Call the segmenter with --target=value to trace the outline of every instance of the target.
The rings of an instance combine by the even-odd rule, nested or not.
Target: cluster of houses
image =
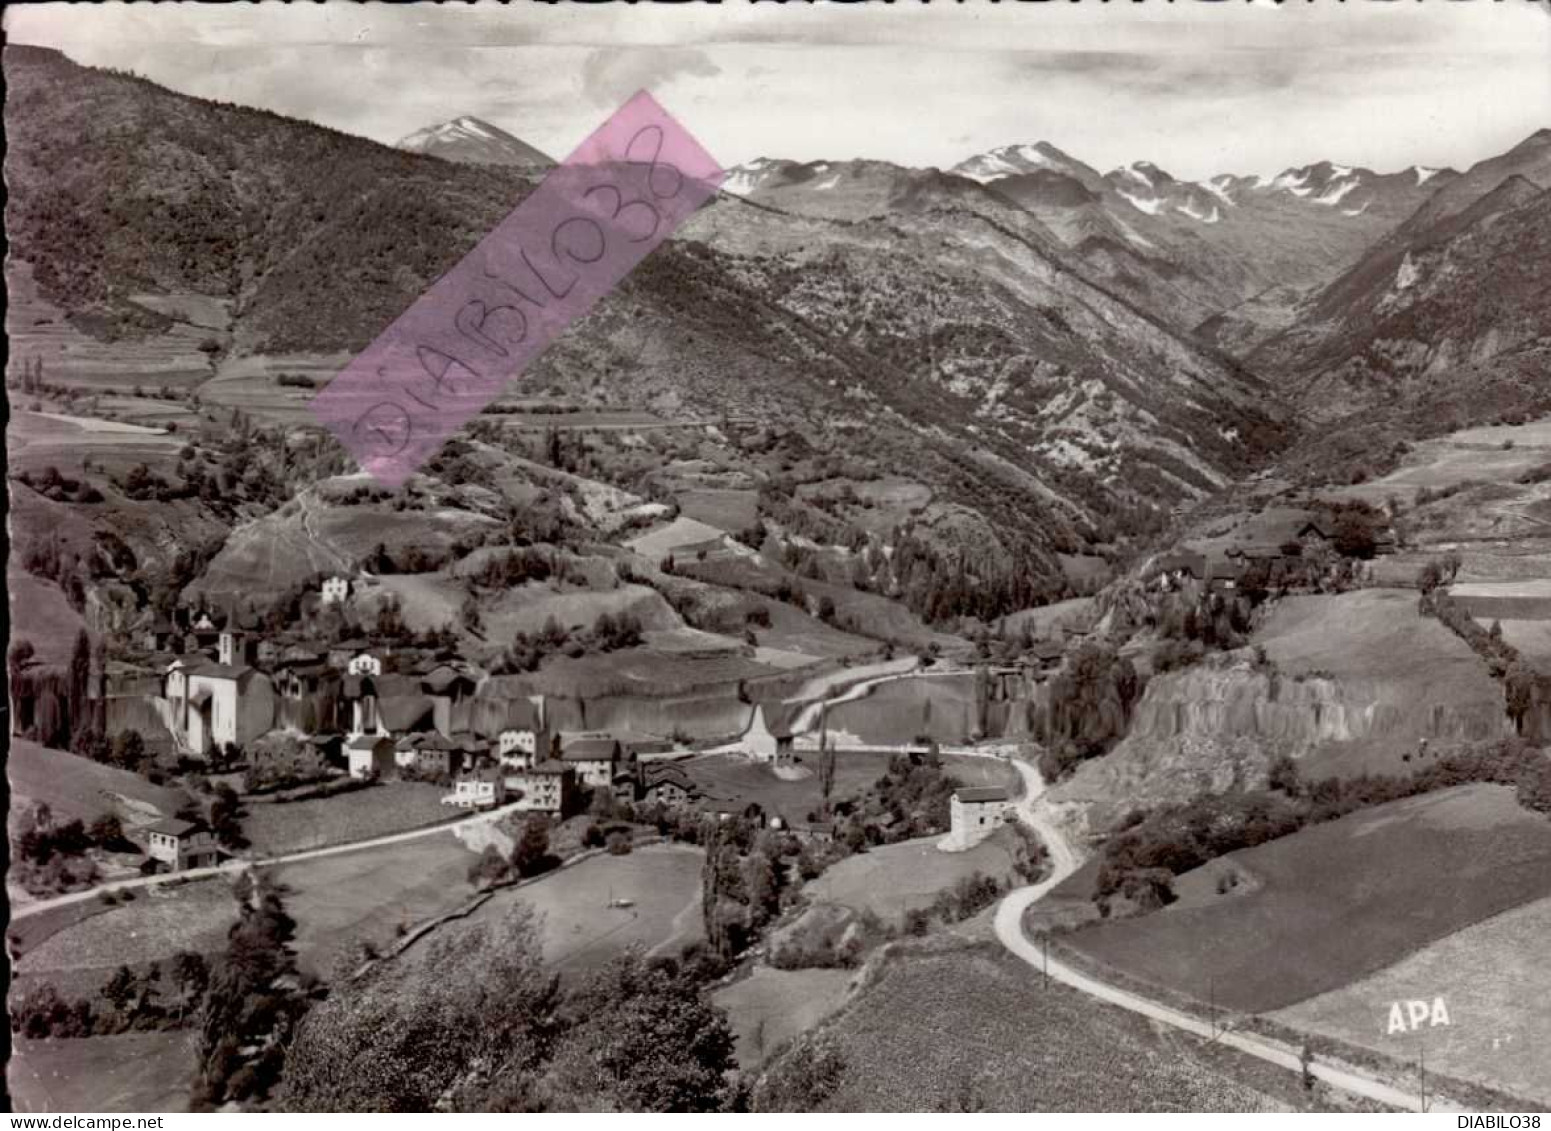
[[[559,816],[571,814],[583,796],[601,790],[624,802],[672,805],[707,802],[682,768],[642,756],[668,752],[673,744],[653,736],[610,731],[565,731],[551,724],[543,696],[533,695],[519,677],[490,676],[464,661],[413,648],[396,649],[393,657],[361,638],[324,646],[286,645],[234,614],[218,624],[209,613],[195,614],[180,627],[161,620],[141,632],[142,661],[109,665],[102,688],[111,724],[146,726],[186,757],[218,761],[223,754],[251,752],[267,734],[310,747],[320,763],[340,766],[355,778],[418,780],[450,784],[445,804],[478,810],[513,804],[519,809]],[[742,741],[751,757],[780,766],[794,761],[793,736],[780,713],[755,705]],[[345,600],[351,591],[348,578],[326,579],[318,599],[324,604]],[[172,853],[183,862],[203,852],[184,846]]]
[[[1177,591],[1189,585],[1200,586],[1211,592],[1230,593],[1240,588],[1247,572],[1262,565],[1272,572],[1323,559],[1332,549],[1332,534],[1319,521],[1306,519],[1269,524],[1261,533],[1261,541],[1233,545],[1220,553],[1211,555],[1186,549],[1163,555],[1154,561],[1149,572],[1150,579],[1162,591]],[[1383,533],[1375,536],[1375,552],[1380,555],[1393,554],[1396,548],[1392,534]]]

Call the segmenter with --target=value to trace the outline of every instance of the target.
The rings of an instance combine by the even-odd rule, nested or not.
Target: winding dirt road
[[[1169,1026],[1223,1044],[1295,1073],[1303,1070],[1297,1053],[1257,1035],[1235,1031],[1220,1032],[1209,1022],[1103,982],[1053,958],[1046,960],[1040,948],[1023,930],[1025,912],[1080,866],[1081,861],[1042,803],[1046,785],[1036,768],[1023,761],[1012,759],[1025,784],[1024,796],[1016,803],[1016,815],[1042,839],[1054,865],[1047,880],[1009,893],[998,906],[993,926],[998,939],[1012,953],[1036,969],[1048,971],[1048,976],[1098,999]],[[1314,1062],[1309,1068],[1313,1076],[1337,1088],[1403,1110],[1422,1111],[1422,1098],[1360,1073]],[[1442,1103],[1429,1102],[1427,1110],[1436,1112],[1458,1110]]]

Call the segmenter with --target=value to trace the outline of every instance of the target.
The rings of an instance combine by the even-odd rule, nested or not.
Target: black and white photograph
[[[1463,1127],[1539,1128],[1551,1085],[1551,0],[927,0],[327,3],[17,3],[4,12],[8,1110],[22,1116],[114,1112],[121,1128],[181,1127],[220,1113],[1120,1113],[1449,1113]]]

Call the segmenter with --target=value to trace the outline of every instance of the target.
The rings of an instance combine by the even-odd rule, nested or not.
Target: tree
[[[98,816],[89,827],[88,834],[91,840],[100,847],[105,848],[115,845],[123,840],[122,823],[117,815],[110,813],[105,813]]]
[[[1341,512],[1335,522],[1332,540],[1334,547],[1343,557],[1368,560],[1374,556],[1376,545],[1373,527],[1368,517],[1356,509],[1349,509]]]
[[[200,1019],[198,1056],[192,1097],[198,1105],[265,1097],[281,1077],[294,1027],[308,1006],[304,995],[286,986],[298,976],[290,945],[296,924],[286,911],[278,893],[264,879],[245,872],[232,887],[238,906],[238,919],[229,932],[227,949],[210,976]]]
[[[560,1032],[558,977],[544,967],[540,933],[530,910],[518,903],[501,922],[450,925],[432,937],[425,961],[379,963],[359,978],[340,981],[302,1023],[290,1054],[279,1105],[290,1111],[428,1111],[437,1109],[528,1108],[536,1079]]]
[[[74,643],[69,671],[69,710],[72,728],[78,728],[85,722],[86,718],[91,665],[91,641],[86,631],[83,627],[78,632]]]
[[[539,874],[554,867],[557,862],[549,852],[549,819],[541,814],[536,814],[529,817],[524,824],[521,836],[512,853],[511,864],[521,877],[527,877]]]
[[[114,738],[112,746],[112,760],[115,765],[131,770],[138,770],[146,754],[144,740],[137,730],[131,729],[119,733]]]
[[[137,979],[128,965],[121,965],[103,986],[101,996],[121,1015],[127,1015],[136,995]]]
[[[209,965],[203,955],[192,951],[180,951],[171,959],[171,979],[177,994],[177,1015],[181,1018],[198,1005],[202,999],[209,981],[210,973]]]
[[[1536,687],[1538,681],[1536,672],[1522,662],[1515,662],[1508,669],[1504,678],[1504,689],[1507,712],[1518,730],[1522,733],[1524,720],[1534,702]]]
[[[210,808],[209,821],[212,831],[219,843],[228,848],[234,849],[246,846],[247,841],[242,831],[241,819],[242,813],[240,797],[229,784],[222,782],[215,788],[215,796]]]
[[[581,991],[572,1008],[578,1020],[562,1041],[539,1090],[551,1110],[597,1109],[638,1112],[704,1112],[724,1110],[732,1096],[727,1076],[735,1067],[732,1035],[722,1011],[714,1007],[688,974],[671,961],[646,959],[636,950],[617,959]]]

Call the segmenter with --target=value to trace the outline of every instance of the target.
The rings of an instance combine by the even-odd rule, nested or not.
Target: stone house
[[[955,847],[965,849],[974,846],[1001,826],[1011,805],[1010,795],[1004,787],[961,787],[954,792],[950,800],[951,831],[950,840]]]

